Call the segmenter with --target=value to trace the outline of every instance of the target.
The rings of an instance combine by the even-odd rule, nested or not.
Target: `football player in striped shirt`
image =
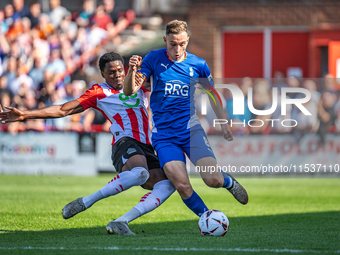
[[[186,159],[184,153],[189,157],[193,164],[203,169],[209,169],[205,172],[200,172],[202,178],[207,185],[215,188],[224,187],[242,204],[248,204],[248,196],[246,191],[231,175],[224,172],[210,171],[210,166],[217,166],[216,159],[196,114],[194,95],[197,83],[200,83],[205,89],[210,91],[214,98],[209,98],[212,107],[218,119],[226,119],[226,115],[219,101],[218,95],[213,88],[214,84],[213,79],[206,61],[186,51],[189,40],[187,29],[187,22],[175,20],[168,23],[166,27],[166,36],[163,38],[167,48],[149,52],[142,61],[140,56],[135,55],[130,58],[128,71],[124,84],[124,95],[133,95],[140,90],[143,81],[150,78],[151,84],[150,106],[152,114],[152,140],[163,170],[180,195],[183,201],[193,212],[199,216],[209,209],[193,189],[190,183],[186,169]],[[234,139],[228,125],[221,125],[224,138],[230,142]]]
[[[112,52],[101,55],[99,62],[100,71],[106,82],[94,85],[79,98],[61,105],[53,105],[38,110],[22,111],[12,107],[5,107],[10,111],[0,112],[0,121],[4,123],[37,118],[43,119],[50,118],[57,118],[79,113],[91,107],[100,111],[111,123],[110,131],[113,135],[112,148],[112,159],[114,167],[119,173],[101,189],[91,195],[79,198],[64,206],[62,212],[63,218],[68,219],[92,206],[96,202],[104,198],[118,194],[134,186],[141,186],[152,191],[146,194],[141,198],[140,202],[124,215],[108,224],[106,228],[109,234],[116,234],[135,235],[128,227],[129,222],[153,210],[161,204],[176,190],[160,168],[159,161],[150,142],[150,131],[147,113],[147,98],[144,92],[148,91],[145,87],[130,96],[125,96],[122,90],[125,77],[124,60],[119,54]]]

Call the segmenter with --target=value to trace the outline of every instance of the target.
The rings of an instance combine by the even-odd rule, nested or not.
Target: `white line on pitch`
[[[286,249],[281,249],[247,248],[220,248],[222,249],[216,248],[193,248],[195,247],[187,248],[183,248],[177,247],[179,248],[171,247],[165,248],[155,247],[120,247],[116,246],[108,247],[87,247],[89,248],[82,247],[78,248],[60,247],[33,247],[27,246],[29,247],[0,247],[0,250],[144,250],[167,251],[212,251],[235,252],[261,252],[284,253],[321,253],[319,254],[328,253],[340,253],[340,250],[336,251],[312,250],[308,250]]]

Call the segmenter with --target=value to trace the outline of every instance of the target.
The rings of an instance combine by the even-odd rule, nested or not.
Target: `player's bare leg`
[[[175,160],[166,163],[163,167],[164,171],[168,178],[177,190],[183,201],[187,206],[191,210],[197,215],[199,216],[209,209],[207,207],[203,201],[199,196],[193,189],[190,183],[188,175],[186,171],[186,164],[182,161]]]
[[[207,186],[217,188],[221,187],[225,187],[235,198],[238,201],[242,204],[248,204],[248,195],[246,191],[240,183],[236,181],[234,177],[228,173],[217,171],[217,169],[208,166],[216,166],[217,162],[215,158],[211,157],[205,157],[200,159],[196,162],[196,166],[199,166],[200,169],[204,169],[207,171],[200,171],[200,174],[203,180],[207,185]]]
[[[190,183],[188,175],[186,171],[186,166],[184,162],[176,160],[168,162],[162,166],[167,177],[175,187],[182,199],[186,199],[190,197],[193,193],[193,189]]]

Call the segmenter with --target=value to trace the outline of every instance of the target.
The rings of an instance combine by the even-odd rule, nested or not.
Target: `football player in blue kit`
[[[139,56],[135,55],[130,58],[128,72],[124,82],[124,95],[132,95],[142,87],[144,81],[150,78],[151,86],[150,106],[152,115],[152,141],[160,161],[161,167],[180,195],[183,201],[198,217],[208,209],[200,197],[192,188],[186,169],[186,161],[184,153],[189,157],[193,164],[207,170],[199,172],[207,186],[216,188],[223,187],[230,191],[240,204],[248,204],[248,195],[245,189],[230,174],[212,170],[211,166],[217,166],[216,159],[196,114],[194,99],[195,88],[197,83],[205,83],[204,88],[215,92],[213,79],[206,61],[186,51],[189,40],[187,29],[187,22],[175,20],[168,23],[166,27],[166,35],[163,39],[166,45],[165,49],[152,51],[143,59]],[[210,103],[218,119],[226,119],[226,114],[221,104],[213,101],[219,102],[218,93],[212,93],[214,98],[210,98]],[[228,125],[221,125],[224,139],[232,142],[233,136]]]

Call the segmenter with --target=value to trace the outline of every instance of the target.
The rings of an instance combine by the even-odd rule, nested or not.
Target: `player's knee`
[[[134,168],[130,170],[133,174],[134,173],[137,179],[138,183],[138,185],[142,185],[148,180],[150,175],[149,174],[148,170],[143,167],[134,167]]]
[[[184,183],[176,183],[178,184],[174,184],[174,185],[176,189],[182,198],[183,197],[188,197],[190,196],[192,192],[192,188],[190,184]]]
[[[216,188],[222,187],[223,185],[224,180],[220,178],[214,177],[210,178],[208,178],[204,179],[204,183],[205,182],[207,186],[211,187]]]

